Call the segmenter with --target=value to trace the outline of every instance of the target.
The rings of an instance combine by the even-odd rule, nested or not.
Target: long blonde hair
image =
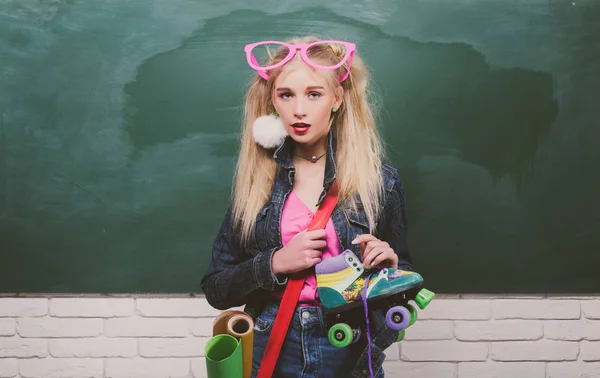
[[[334,132],[337,140],[336,164],[339,193],[339,205],[348,204],[357,212],[355,196],[360,197],[370,225],[374,226],[379,215],[380,203],[383,193],[383,183],[381,169],[383,154],[382,143],[376,127],[373,103],[369,89],[370,79],[368,71],[360,56],[355,51],[349,77],[341,84],[344,89],[344,96],[342,104],[336,113],[331,132]],[[241,231],[241,238],[245,243],[249,238],[255,225],[257,214],[269,199],[276,175],[277,165],[273,157],[273,150],[267,150],[255,142],[252,135],[252,124],[260,116],[274,113],[272,95],[275,81],[282,69],[269,70],[269,81],[257,75],[251,80],[245,99],[244,112],[241,133],[241,147],[236,169],[232,196],[234,228]],[[338,61],[344,53],[339,46],[332,44],[324,48],[310,50],[308,55],[312,58],[333,62]],[[336,70],[328,70],[332,89],[339,85],[339,78],[348,70],[347,63]],[[310,43],[318,40],[315,36],[292,39],[287,43]],[[281,61],[287,53],[286,49],[277,52],[271,59],[271,64]]]

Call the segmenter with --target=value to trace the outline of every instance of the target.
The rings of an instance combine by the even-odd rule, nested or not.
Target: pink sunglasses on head
[[[324,41],[318,41],[307,44],[290,44],[278,41],[263,41],[246,45],[244,51],[246,52],[248,64],[257,71],[260,76],[267,80],[270,78],[265,72],[282,66],[291,60],[300,49],[300,55],[304,62],[310,66],[319,69],[336,69],[342,66],[348,59],[348,70],[340,79],[341,83],[349,76],[351,64],[356,47],[354,43],[334,40],[326,40]],[[345,55],[337,64],[330,66],[323,66],[311,61],[307,54],[311,48],[325,44],[338,44],[345,47]],[[263,48],[268,50],[269,45],[281,48],[287,48],[288,52],[287,56],[275,65],[263,66],[257,61],[255,54],[261,56],[259,53]],[[270,59],[270,53],[267,51],[268,58]]]

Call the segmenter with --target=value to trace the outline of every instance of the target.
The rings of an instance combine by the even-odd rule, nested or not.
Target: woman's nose
[[[302,100],[298,100],[295,105],[294,114],[296,118],[301,119],[305,117],[306,115],[305,111],[305,107]]]

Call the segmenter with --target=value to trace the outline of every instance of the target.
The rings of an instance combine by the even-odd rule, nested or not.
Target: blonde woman
[[[371,311],[369,332],[358,333],[352,344],[343,348],[333,347],[328,339],[328,329],[313,267],[345,254],[359,257],[360,268],[400,268],[408,277],[413,270],[406,235],[405,198],[402,183],[395,169],[382,163],[382,145],[368,96],[369,80],[368,71],[352,43],[340,41],[320,41],[312,36],[283,42],[265,41],[246,46],[248,64],[258,72],[251,82],[245,100],[245,116],[242,124],[241,143],[231,203],[214,244],[211,264],[202,281],[202,288],[210,305],[220,310],[245,304],[245,311],[255,318],[253,361],[253,376],[257,372],[289,275],[309,269],[313,272],[306,280],[276,365],[274,377],[383,377],[384,350],[396,340],[398,332],[386,326],[385,315],[380,311]],[[338,190],[338,202],[324,230],[306,231],[308,225],[335,180]]]

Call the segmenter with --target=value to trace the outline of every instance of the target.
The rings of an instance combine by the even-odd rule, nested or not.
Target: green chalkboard
[[[407,190],[410,240],[416,265],[432,290],[441,293],[600,293],[600,200],[600,105],[600,3],[596,1],[458,0],[383,0],[374,2],[340,1],[206,1],[184,0],[54,1],[12,0],[0,2],[0,292],[53,293],[197,293],[210,258],[212,244],[229,201],[244,89],[253,72],[246,64],[242,46],[249,42],[308,34],[353,41],[372,72],[381,107],[380,120],[390,163],[399,168]]]

